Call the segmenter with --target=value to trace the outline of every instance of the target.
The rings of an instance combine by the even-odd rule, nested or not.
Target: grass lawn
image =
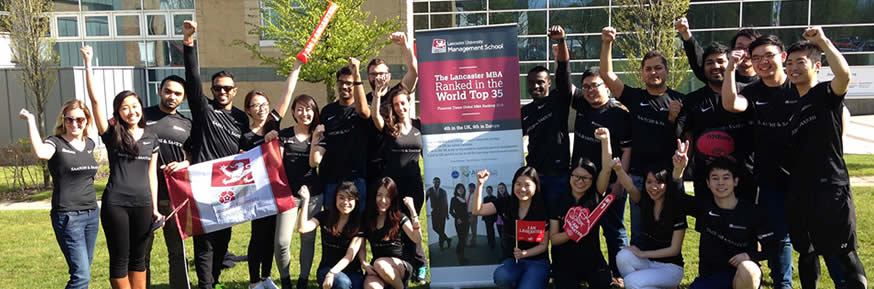
[[[67,280],[66,265],[64,259],[56,243],[50,224],[48,211],[42,210],[31,211],[0,211],[0,227],[4,228],[4,234],[0,241],[0,255],[5,259],[0,265],[0,283],[5,288],[62,288]],[[857,227],[861,250],[859,252],[860,258],[869,272],[874,266],[874,241],[870,228],[874,227],[874,187],[854,187],[853,191],[857,206]],[[108,257],[104,235],[100,233],[92,267],[92,283],[90,288],[110,288],[108,280]],[[152,255],[153,288],[168,288],[167,282],[166,249],[163,244],[162,233],[157,233]],[[697,255],[699,234],[691,229],[687,233],[684,243],[685,275],[681,288],[686,288],[695,278],[698,268]],[[242,262],[223,272],[222,281],[230,288],[247,289],[248,277],[247,264]],[[244,224],[235,227],[229,251],[238,255],[246,254],[247,243],[249,239],[250,225]],[[820,288],[834,288],[823,264],[823,277],[820,282]],[[311,276],[310,288],[318,288],[315,279],[315,271],[320,253],[317,251]],[[192,241],[186,239],[186,250],[190,260],[193,253]],[[293,259],[291,273],[296,278],[299,265]],[[192,281],[196,282],[194,266],[190,261],[189,271]],[[297,236],[294,237],[292,252],[297,252],[299,245]],[[765,288],[771,288],[770,278],[765,277]],[[800,288],[796,271],[794,287]],[[279,280],[278,272],[274,269],[273,278]],[[689,218],[691,228],[694,228],[694,218]],[[769,271],[767,266],[763,266],[765,276]],[[429,286],[425,285],[412,288],[426,288]],[[320,244],[315,247],[320,251]],[[423,220],[422,225],[428,224]]]
[[[845,160],[849,171],[850,176],[874,176],[874,155],[844,155]]]

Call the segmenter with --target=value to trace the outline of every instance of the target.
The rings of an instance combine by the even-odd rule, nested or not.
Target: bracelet
[[[363,82],[359,81],[355,81],[357,82],[353,82],[353,85],[363,85]]]
[[[183,40],[183,44],[189,46],[193,46],[194,42],[194,40],[189,41],[185,40]]]
[[[418,230],[422,227],[418,226],[416,226],[411,229],[415,230]]]

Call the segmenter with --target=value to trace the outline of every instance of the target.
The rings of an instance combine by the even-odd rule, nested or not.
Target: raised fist
[[[183,22],[183,33],[185,38],[190,38],[197,30],[197,23],[193,21],[189,20],[187,20]]]
[[[805,30],[802,36],[807,40],[813,43],[818,45],[824,42],[826,38],[822,29],[820,26],[812,26],[814,27],[810,27]]]
[[[746,51],[741,49],[736,49],[738,50],[733,50],[729,53],[728,58],[727,70],[734,70],[737,64],[741,63],[744,59],[746,56]]]
[[[406,46],[407,42],[406,40],[406,36],[404,32],[395,32],[390,35],[390,40],[397,45]]]
[[[482,170],[477,173],[477,180],[478,184],[482,185],[485,184],[488,179],[490,175],[490,173],[486,170]]]
[[[34,118],[34,115],[26,109],[21,109],[21,111],[19,113],[19,117],[25,120],[29,120]]]
[[[564,29],[559,25],[554,25],[548,29],[548,36],[550,39],[557,40],[564,39],[566,35]]]
[[[80,48],[80,51],[83,57],[85,64],[90,64],[93,57],[93,50],[91,46],[83,46],[85,47]]]
[[[610,163],[609,166],[615,171],[622,170],[621,158],[613,158]]]
[[[682,17],[678,19],[673,24],[676,30],[681,33],[685,33],[689,31],[689,26],[688,21],[686,17]]]
[[[409,208],[413,208],[415,207],[414,203],[414,199],[411,197],[404,197],[402,201],[403,201],[404,205],[408,207]]]
[[[310,192],[308,189],[307,185],[302,185],[299,190],[298,193],[298,194],[301,198],[302,199],[309,199],[310,197]]]
[[[609,27],[609,26],[602,29],[602,40],[603,42],[610,43],[614,41],[616,37],[616,30],[612,27]]]
[[[597,128],[594,133],[594,136],[599,140],[603,142],[609,140],[610,136],[609,131],[609,129],[605,127],[600,127],[602,128]]]
[[[360,60],[354,57],[350,57],[349,60],[349,64],[352,69],[353,67],[353,71],[357,72],[359,67],[360,67]]]

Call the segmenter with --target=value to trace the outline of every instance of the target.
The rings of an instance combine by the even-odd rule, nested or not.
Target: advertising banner
[[[429,227],[429,242],[432,288],[448,287],[453,288],[492,285],[492,273],[501,259],[502,220],[495,215],[482,217],[470,215],[471,197],[474,192],[477,171],[487,169],[491,174],[482,195],[486,201],[501,194],[509,194],[513,173],[524,163],[520,112],[520,85],[517,43],[517,25],[509,25],[443,30],[420,31],[416,33],[419,79],[418,90],[424,149],[423,153]]]

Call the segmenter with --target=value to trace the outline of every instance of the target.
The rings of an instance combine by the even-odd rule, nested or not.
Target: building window
[[[167,35],[167,31],[166,16],[162,14],[158,15],[147,15],[147,22],[148,36],[163,36]]]
[[[109,16],[85,16],[85,36],[90,37],[110,37],[109,22]]]
[[[115,18],[116,35],[120,37],[135,36],[141,36],[140,19],[139,15],[116,15]]]
[[[56,17],[58,36],[59,38],[68,37],[79,37],[78,16],[59,16]]]

